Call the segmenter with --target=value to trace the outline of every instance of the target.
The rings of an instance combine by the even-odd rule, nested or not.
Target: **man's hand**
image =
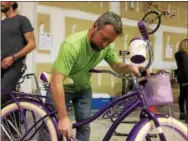
[[[140,71],[139,70],[144,68],[140,66],[138,67],[133,65],[122,63],[124,62],[117,62],[119,63],[114,63],[110,64],[111,68],[116,72],[122,74],[128,74],[132,72],[133,73],[138,77],[141,76]],[[149,76],[149,72],[147,69],[146,74],[146,76]]]
[[[13,56],[9,56],[9,57],[4,58],[2,62],[1,61],[1,66],[3,69],[7,69],[9,67],[13,64],[14,60]]]
[[[71,139],[73,135],[72,128],[72,123],[68,117],[67,118],[61,119],[59,120],[58,125],[58,129],[62,134],[63,136],[68,137],[69,141]]]
[[[137,76],[139,76],[137,77],[141,76],[140,72],[139,71],[139,67],[133,66],[134,65],[130,65],[129,64],[128,69]]]
[[[138,71],[144,68],[142,67],[138,67],[131,65],[129,65],[129,70],[135,74],[136,76],[140,77],[141,75],[140,71]],[[149,76],[149,72],[150,71],[146,70],[146,76]]]

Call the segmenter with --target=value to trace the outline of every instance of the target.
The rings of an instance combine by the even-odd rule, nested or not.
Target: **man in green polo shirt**
[[[72,133],[72,124],[68,116],[66,108],[66,104],[71,100],[72,100],[75,112],[75,117],[77,121],[85,120],[91,116],[91,109],[92,93],[90,79],[91,75],[88,71],[93,68],[98,64],[104,59],[111,67],[115,71],[118,73],[127,73],[132,72],[136,74],[136,75],[140,75],[138,66],[137,67],[120,62],[118,62],[118,58],[115,52],[112,44],[116,38],[118,36],[123,34],[121,17],[113,12],[106,12],[98,18],[90,29],[88,30],[72,34],[64,40],[61,46],[57,57],[53,66],[52,78],[51,83],[52,96],[55,103],[58,114],[58,118],[59,120],[58,124],[58,128],[63,135],[71,139]],[[90,129],[89,125],[84,126],[76,130],[76,138],[82,141],[89,141]],[[67,76],[73,80],[73,84],[63,85],[63,82],[66,78]]]

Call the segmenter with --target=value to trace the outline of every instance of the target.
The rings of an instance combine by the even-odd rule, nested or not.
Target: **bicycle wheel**
[[[167,141],[187,141],[188,137],[188,130],[186,126],[184,124],[177,120],[171,117],[169,118],[164,118],[158,117],[159,122],[163,131],[165,137]],[[152,120],[144,120],[146,121],[141,121],[140,124],[135,125],[135,126],[130,135],[129,136],[128,141],[161,141],[158,134],[162,130],[159,128],[155,128],[155,126]]]
[[[142,19],[142,22],[143,20],[146,25],[146,29],[147,27],[148,34],[152,34],[156,32],[158,29],[161,23],[161,18],[158,12],[154,11],[149,11],[151,12],[146,13]]]
[[[26,102],[20,102],[20,104],[24,111],[24,117],[20,115],[19,112],[20,112],[18,107],[15,102],[4,107],[1,111],[1,127],[3,134],[3,138],[5,138],[7,140],[14,141],[18,141],[26,134],[27,130],[26,131],[26,126],[28,127],[28,129],[32,127],[40,118],[46,115],[46,112],[41,108],[39,106],[32,103]],[[33,140],[40,137],[37,131],[45,131],[48,136],[50,141],[57,141],[58,139],[56,130],[54,125],[52,121],[49,117],[47,117],[34,127],[24,140]],[[23,118],[25,118],[26,122],[27,125],[24,125]],[[33,134],[36,132],[37,132],[37,134]]]

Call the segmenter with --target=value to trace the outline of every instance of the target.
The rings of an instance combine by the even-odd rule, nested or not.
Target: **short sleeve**
[[[59,72],[65,75],[66,76],[68,76],[74,65],[76,61],[77,56],[75,51],[73,47],[70,43],[64,42],[61,46],[57,57],[54,63],[53,68],[54,69]]]
[[[22,16],[21,23],[21,27],[23,34],[27,33],[28,32],[33,31],[33,28],[28,18],[24,16]]]
[[[118,58],[116,53],[115,50],[114,46],[112,45],[111,44],[107,50],[107,53],[105,57],[105,61],[109,64],[117,63],[118,62]]]

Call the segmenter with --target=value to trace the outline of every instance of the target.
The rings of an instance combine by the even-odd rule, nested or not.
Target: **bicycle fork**
[[[164,135],[164,133],[162,129],[162,127],[161,127],[156,115],[148,110],[149,109],[144,108],[140,115],[140,119],[141,119],[146,116],[149,116],[147,118],[151,119],[153,121],[156,128],[158,134],[161,141],[167,141]],[[150,137],[158,137],[156,136],[150,135],[152,136],[148,135],[146,138],[147,141],[151,141]]]

